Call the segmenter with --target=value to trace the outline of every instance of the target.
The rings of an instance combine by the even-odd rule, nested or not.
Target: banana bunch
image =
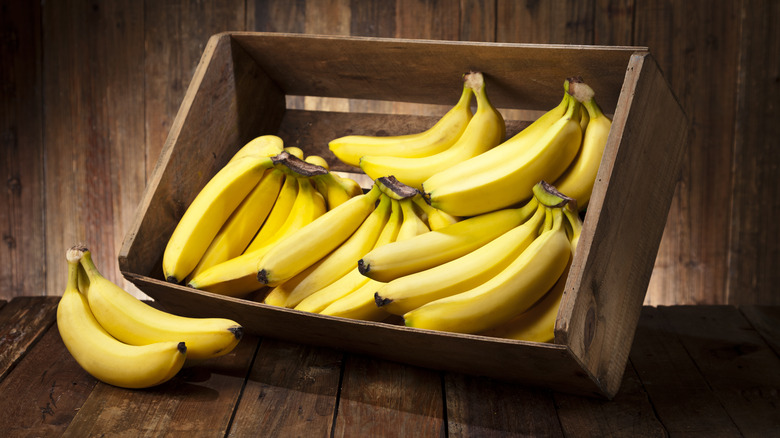
[[[115,386],[127,388],[146,388],[166,382],[178,373],[188,359],[199,360],[221,356],[233,350],[242,337],[243,328],[232,320],[220,318],[191,318],[174,315],[157,309],[137,299],[102,276],[93,263],[89,250],[82,246],[74,246],[67,251],[66,257],[69,265],[67,285],[57,309],[58,330],[67,349],[83,369],[99,380]]]
[[[255,268],[259,258],[285,236],[295,231],[329,210],[364,192],[355,180],[330,172],[327,162],[318,155],[305,156],[302,149],[290,146],[286,147],[278,136],[266,135],[253,140],[239,150],[231,159],[201,190],[185,212],[173,233],[164,252],[163,261],[164,276],[169,282],[185,283],[193,287],[231,296],[244,296],[263,287],[257,282]]]
[[[347,163],[356,164],[372,179],[393,175],[401,183],[420,189],[423,181],[435,173],[442,171],[458,163],[480,154],[499,144],[504,138],[506,130],[503,117],[492,105],[486,93],[484,77],[481,72],[471,72],[464,75],[464,89],[460,101],[429,130],[418,134],[390,137],[348,136],[331,141],[329,146],[335,155]],[[476,96],[477,111],[472,116],[470,106],[472,94]]]
[[[564,97],[559,105],[545,113],[526,128],[497,146],[485,152],[435,173],[421,183],[424,195],[431,205],[448,213],[459,216],[473,216],[508,207],[531,199],[533,185],[542,180],[551,181],[563,193],[577,200],[579,208],[584,208],[588,201],[605,146],[611,123],[595,102],[593,90],[579,78],[568,78],[564,84]]]

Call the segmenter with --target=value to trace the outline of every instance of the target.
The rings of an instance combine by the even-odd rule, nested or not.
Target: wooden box
[[[210,39],[176,117],[133,224],[118,256],[123,275],[171,312],[193,316],[220,316],[237,320],[252,334],[329,347],[430,368],[480,375],[568,392],[611,398],[619,389],[673,194],[686,141],[688,122],[647,48],[456,42],[238,32],[216,34]],[[470,70],[484,71],[492,104],[513,114],[539,114],[555,106],[561,100],[563,79],[580,75],[596,91],[599,104],[614,120],[558,316],[554,343],[544,344],[420,330],[390,324],[355,321],[278,308],[243,299],[230,298],[164,282],[161,271],[161,258],[168,239],[185,209],[207,180],[246,142],[261,134],[278,134],[289,144],[329,157],[336,170],[342,169],[327,149],[328,140],[354,130],[405,129],[412,132],[430,125],[437,117],[408,115],[290,109],[291,96],[312,96],[443,105],[452,106],[459,95],[461,75]],[[507,120],[508,131],[528,120]]]

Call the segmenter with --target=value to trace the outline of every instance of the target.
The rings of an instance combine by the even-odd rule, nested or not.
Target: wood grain
[[[39,298],[33,297],[17,297],[0,308],[0,380],[5,377],[27,351],[55,321],[56,311],[59,297],[51,297]],[[39,305],[31,305],[36,302]]]

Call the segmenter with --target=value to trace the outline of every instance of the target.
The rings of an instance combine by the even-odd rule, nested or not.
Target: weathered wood
[[[337,405],[341,371],[342,354],[337,351],[291,343],[265,338],[261,342],[229,432],[230,436],[329,436],[332,427],[335,410]]]
[[[582,1],[573,0],[554,2],[541,2],[529,0],[497,0],[497,41],[550,44],[593,44],[594,0]],[[579,75],[575,71],[569,75]]]
[[[445,424],[443,420],[443,405],[441,377],[439,373],[405,365],[373,359],[364,356],[348,355],[345,359],[344,372],[332,436],[339,437],[366,436],[417,436],[422,437],[445,436]]]
[[[635,0],[595,0],[595,7],[593,31],[593,44],[618,45],[634,45],[633,31],[634,27],[634,18]]]
[[[56,311],[59,301],[59,297],[17,297],[0,308],[0,381],[4,378],[27,352],[40,338],[54,322],[56,317]]]
[[[0,4],[0,60],[0,160],[0,179],[3,183],[3,188],[0,192],[0,233],[2,240],[0,247],[0,297],[8,299],[23,295],[47,295],[46,276],[41,269],[41,256],[45,253],[44,164],[42,89],[42,67],[40,61],[43,49],[40,38],[41,30],[41,4],[37,2],[19,2],[11,0],[2,0]]]
[[[766,306],[753,305],[749,306],[744,306],[740,307],[741,312],[743,313],[750,323],[758,332],[775,352],[780,356],[780,309],[775,306]]]
[[[111,435],[134,436],[185,435],[189,437],[204,437],[225,436],[236,406],[257,347],[257,338],[249,336],[243,339],[233,351],[223,356],[194,363],[189,363],[171,380],[155,387],[138,390],[131,390],[98,383],[80,408],[62,436],[67,437],[76,437]]]

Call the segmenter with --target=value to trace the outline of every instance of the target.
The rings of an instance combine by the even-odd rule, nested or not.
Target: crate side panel
[[[567,284],[556,331],[556,342],[568,345],[592,374],[612,393],[618,390],[631,345],[678,176],[686,141],[688,122],[652,57],[647,55],[633,57],[626,75],[626,79],[586,217],[578,249]]]
[[[246,53],[232,41],[228,34],[220,34],[210,39],[178,113],[148,184],[134,223],[126,236],[119,258],[121,270],[161,277],[160,261],[168,237],[190,203],[204,184],[204,180],[217,172],[241,146],[256,136],[276,132],[285,111],[284,96]]]

